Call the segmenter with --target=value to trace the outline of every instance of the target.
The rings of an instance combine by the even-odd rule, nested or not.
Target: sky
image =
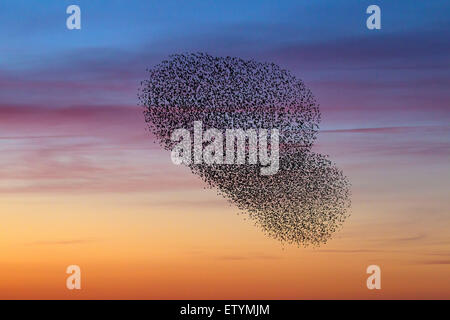
[[[2,0],[0,4],[0,201],[0,298],[124,299],[414,299],[450,299],[450,169],[450,58],[449,3],[441,0],[417,1],[336,1],[326,0],[304,1],[22,1]],[[325,154],[342,169],[352,184],[351,217],[329,243],[313,249],[284,245],[267,237],[232,206],[184,168],[173,165],[168,152],[161,150],[148,134],[136,92],[148,69],[173,53],[204,52],[218,56],[232,56],[276,63],[304,81],[319,101],[322,119],[315,150]],[[374,263],[382,267],[382,290],[366,289],[366,267]],[[66,290],[66,266],[78,264],[82,271],[82,290]],[[366,8],[373,3],[381,6],[381,30],[366,29]],[[73,3],[81,7],[81,30],[66,29],[66,8]]]

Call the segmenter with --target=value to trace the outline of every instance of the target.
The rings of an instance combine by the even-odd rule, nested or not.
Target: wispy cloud
[[[199,258],[211,259],[214,260],[233,261],[256,260],[274,260],[283,259],[283,256],[279,255],[275,255],[267,254],[260,252],[249,252],[245,254],[231,254],[213,255],[203,250],[194,250],[188,253],[191,255],[194,255]]]
[[[450,260],[423,260],[419,261],[417,261],[413,264],[430,265],[450,265]]]
[[[320,133],[380,133],[384,134],[387,133],[391,134],[400,133],[412,133],[420,131],[424,132],[425,131],[431,131],[429,130],[438,131],[445,131],[450,132],[450,126],[394,126],[392,127],[381,127],[359,128],[338,129],[320,130]]]
[[[98,239],[88,238],[90,239],[80,239],[60,240],[55,240],[37,241],[29,243],[27,244],[32,245],[45,245],[43,246],[50,245],[73,245],[84,244],[88,244],[99,241]]]

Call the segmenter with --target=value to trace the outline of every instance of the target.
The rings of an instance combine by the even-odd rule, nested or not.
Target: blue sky
[[[339,112],[329,118],[342,121],[346,114],[356,108],[370,120],[366,125],[399,124],[439,124],[448,122],[449,46],[448,13],[449,3],[444,1],[324,1],[46,1],[33,2],[5,0],[0,3],[0,70],[0,97],[5,105],[61,108],[77,105],[136,105],[136,87],[146,75],[145,70],[173,53],[204,51],[214,55],[230,55],[278,63],[303,79],[319,97],[323,110]],[[76,3],[81,8],[82,30],[66,30],[66,7]],[[382,30],[367,30],[365,22],[367,18],[366,7],[377,3],[381,8]],[[400,111],[402,117],[392,117]]]
[[[64,55],[73,50],[87,48],[118,48],[128,50],[151,50],[161,53],[188,49],[193,50],[214,47],[230,51],[228,46],[237,47],[241,50],[248,51],[290,44],[320,43],[358,37],[372,36],[371,32],[365,28],[365,10],[369,4],[379,4],[382,10],[382,29],[377,35],[396,34],[435,33],[435,37],[448,36],[447,19],[449,4],[444,1],[294,1],[53,1],[42,1],[36,2],[3,0],[0,5],[0,37],[8,40],[1,43],[1,65],[11,68],[13,63],[24,64],[38,63],[39,57]],[[68,31],[65,26],[66,15],[65,10],[70,3],[80,5],[82,12],[82,30],[73,32]]]

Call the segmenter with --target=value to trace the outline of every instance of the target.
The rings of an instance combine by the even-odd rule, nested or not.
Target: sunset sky
[[[0,299],[29,299],[317,299],[450,299],[450,59],[449,2],[440,0],[376,1],[355,0],[235,1],[42,1],[2,0],[0,10]],[[330,242],[314,249],[285,245],[265,236],[251,221],[206,186],[185,167],[173,165],[168,152],[160,149],[148,133],[136,92],[148,69],[173,53],[204,52],[217,56],[235,56],[245,59],[274,62],[302,79],[319,101],[323,120],[314,149],[329,156],[352,182],[352,215]],[[82,274],[82,291],[66,289],[66,266],[79,264]],[[81,6],[81,30],[66,29],[66,8],[73,3]],[[366,289],[366,267],[373,264],[381,266],[381,290]],[[366,8],[372,4],[380,5],[382,30],[368,30]]]

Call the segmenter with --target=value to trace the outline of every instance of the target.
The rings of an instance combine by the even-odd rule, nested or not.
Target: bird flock
[[[273,63],[264,63],[232,57],[214,57],[205,53],[176,54],[148,70],[148,78],[142,82],[138,93],[139,103],[144,109],[145,120],[151,133],[156,137],[161,147],[170,151],[174,146],[170,133],[179,128],[193,128],[194,121],[201,121],[204,127],[225,129],[279,129],[279,171],[273,175],[260,175],[261,164],[249,164],[248,160],[244,165],[214,164],[210,165],[190,163],[189,168],[205,182],[207,188],[213,188],[245,214],[267,235],[282,242],[302,246],[325,244],[342,226],[349,215],[350,201],[350,183],[341,170],[326,157],[311,150],[318,133],[321,116],[318,105],[312,93],[300,79]]]

